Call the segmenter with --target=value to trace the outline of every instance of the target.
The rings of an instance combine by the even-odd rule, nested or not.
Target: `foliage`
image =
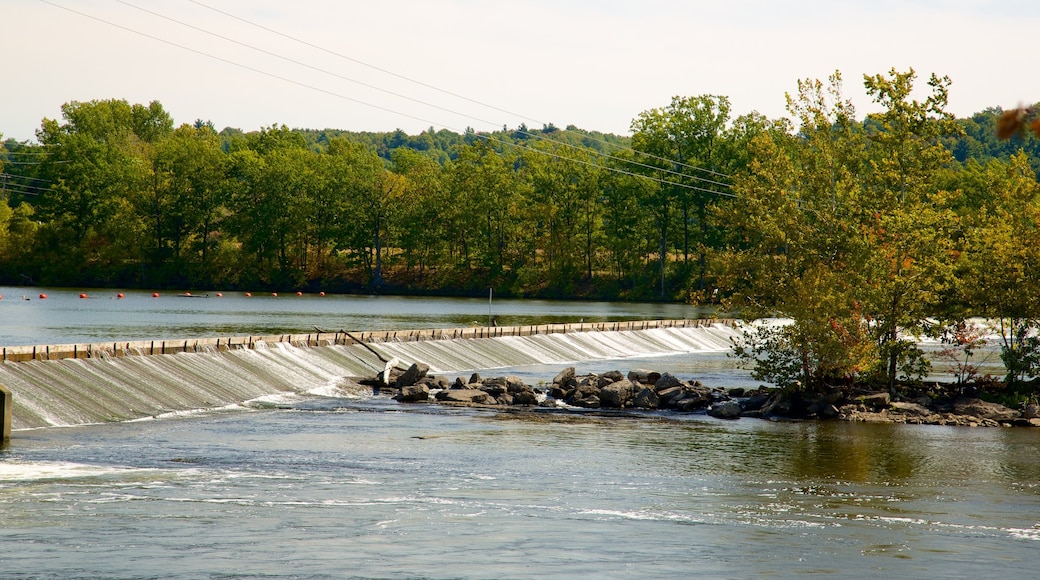
[[[509,295],[710,301],[746,317],[781,317],[792,322],[748,336],[738,352],[768,380],[813,388],[864,380],[888,385],[921,378],[929,367],[915,340],[935,319],[959,321],[975,315],[997,321],[1008,382],[1024,390],[1037,370],[1040,321],[1040,138],[1023,129],[1037,109],[990,109],[957,121],[945,111],[950,80],[933,74],[921,84],[914,70],[864,76],[863,89],[880,109],[859,120],[837,73],[825,81],[804,79],[787,99],[791,121],[752,113],[733,117],[726,96],[680,96],[635,115],[631,138],[551,125],[458,133],[431,128],[417,135],[262,127],[258,131],[221,130],[201,120],[177,128],[159,103],[133,104],[120,100],[73,102],[61,107],[61,119],[44,119],[35,144],[6,141],[0,153],[5,189],[0,211],[0,282],[155,287],[313,288],[391,292],[438,292]],[[947,345],[961,382],[975,377],[967,332],[953,329]]]

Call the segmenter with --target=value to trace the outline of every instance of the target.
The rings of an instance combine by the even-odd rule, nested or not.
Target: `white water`
[[[11,389],[14,399],[13,430],[129,420],[262,400],[266,396],[307,394],[349,396],[347,377],[372,376],[382,369],[384,363],[362,345],[303,347],[280,344],[231,351],[28,362],[0,364],[0,383]],[[386,360],[397,358],[403,367],[419,361],[429,365],[432,372],[441,373],[531,365],[725,351],[740,331],[725,324],[693,328],[660,328],[637,331],[593,332],[443,341],[373,343],[369,345]]]

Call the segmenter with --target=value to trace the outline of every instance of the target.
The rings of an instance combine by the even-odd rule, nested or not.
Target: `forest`
[[[1040,323],[1040,138],[1023,129],[1004,139],[997,129],[1010,113],[996,106],[960,120],[946,111],[950,79],[894,70],[861,78],[863,89],[879,111],[858,118],[837,72],[824,81],[805,78],[787,98],[789,117],[772,120],[754,112],[734,117],[728,98],[719,95],[681,96],[635,116],[629,137],[553,125],[460,134],[432,128],[417,135],[264,127],[254,131],[218,130],[202,119],[177,127],[159,102],[135,105],[119,99],[66,103],[59,119],[43,119],[35,142],[4,141],[0,154],[0,283],[90,287],[281,290],[479,295],[491,288],[500,296],[689,301],[751,316],[780,315],[796,321],[790,327],[748,338],[744,354],[757,359],[762,375],[778,383],[835,381],[867,376],[890,382],[921,375],[925,362],[906,335],[943,334],[956,348],[971,349],[971,316],[1000,321],[1009,380],[1024,381],[1040,368],[1040,346],[1034,333]]]

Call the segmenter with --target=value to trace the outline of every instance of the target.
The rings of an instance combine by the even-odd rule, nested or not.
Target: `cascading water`
[[[233,405],[267,396],[311,394],[350,396],[352,392],[342,389],[344,377],[371,376],[382,370],[386,360],[397,358],[402,366],[423,361],[436,373],[688,353],[725,351],[740,331],[727,323],[687,328],[656,328],[632,331],[603,331],[480,338],[301,347],[283,343],[271,345],[258,344],[256,348],[149,356],[141,355],[0,364],[0,382],[14,394],[13,430],[126,420],[168,413]]]

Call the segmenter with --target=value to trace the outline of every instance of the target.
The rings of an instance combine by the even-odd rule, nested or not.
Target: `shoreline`
[[[752,390],[711,388],[696,380],[683,381],[668,373],[636,369],[623,374],[619,371],[578,375],[574,367],[566,367],[548,384],[530,385],[514,375],[485,378],[474,372],[468,379],[461,376],[450,382],[447,378],[430,375],[428,365],[417,362],[405,370],[392,369],[385,381],[382,373],[356,381],[403,404],[436,404],[504,410],[536,409],[545,411],[611,413],[631,411],[669,411],[680,414],[704,414],[724,420],[751,418],[779,421],[819,420],[969,427],[1040,427],[1040,406],[1031,403],[1018,410],[962,393],[950,393],[950,385],[933,384],[931,394],[892,398],[888,392],[847,393],[841,390],[811,394],[761,386]]]

